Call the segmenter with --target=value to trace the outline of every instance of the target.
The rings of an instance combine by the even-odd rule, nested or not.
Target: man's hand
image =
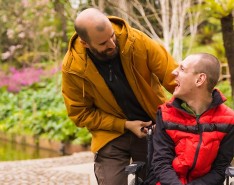
[[[148,128],[146,128],[152,124],[152,121],[145,122],[137,120],[134,121],[126,121],[125,126],[125,128],[129,130],[134,133],[137,137],[142,138],[146,136],[148,131]]]

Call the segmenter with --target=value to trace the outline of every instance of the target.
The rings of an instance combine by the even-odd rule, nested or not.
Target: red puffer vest
[[[185,111],[181,109],[176,108],[170,104],[165,104],[161,106],[163,122],[165,123],[165,128],[167,133],[175,143],[175,150],[176,156],[173,161],[172,165],[182,183],[185,184],[189,181],[196,179],[204,175],[210,171],[211,166],[217,155],[219,148],[220,143],[224,137],[228,132],[229,127],[234,124],[233,111],[226,106],[225,105],[221,105],[210,109],[204,113],[199,117],[189,114]]]

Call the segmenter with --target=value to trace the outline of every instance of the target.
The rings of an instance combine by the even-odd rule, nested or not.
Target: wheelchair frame
[[[233,182],[229,182],[230,176],[231,178],[234,177],[234,167],[233,166],[229,166],[226,170],[225,172],[226,176],[226,185],[234,185],[234,180]]]

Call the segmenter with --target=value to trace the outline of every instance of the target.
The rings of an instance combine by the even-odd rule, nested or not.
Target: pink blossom
[[[44,70],[31,67],[21,69],[17,69],[13,67],[13,68],[10,69],[9,74],[6,74],[0,71],[0,87],[7,87],[8,91],[10,92],[14,92],[16,93],[20,91],[23,86],[29,86],[35,83],[40,82],[42,76],[43,77],[50,77],[59,71],[59,69],[58,68],[54,68],[50,70]]]

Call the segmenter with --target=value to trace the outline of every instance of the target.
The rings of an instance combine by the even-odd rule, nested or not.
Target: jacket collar
[[[212,93],[212,97],[213,97],[212,101],[208,109],[209,110],[220,105],[226,101],[226,97],[217,89],[214,89]],[[174,97],[166,104],[169,106],[173,106],[178,109],[185,111],[185,109],[181,106],[184,102],[180,99],[178,98],[174,98]]]
[[[118,17],[112,16],[110,16],[108,17],[111,22],[115,32],[116,37],[120,45],[122,55],[123,54],[129,53],[128,52],[133,43],[135,39],[132,28],[129,25],[126,21]]]

